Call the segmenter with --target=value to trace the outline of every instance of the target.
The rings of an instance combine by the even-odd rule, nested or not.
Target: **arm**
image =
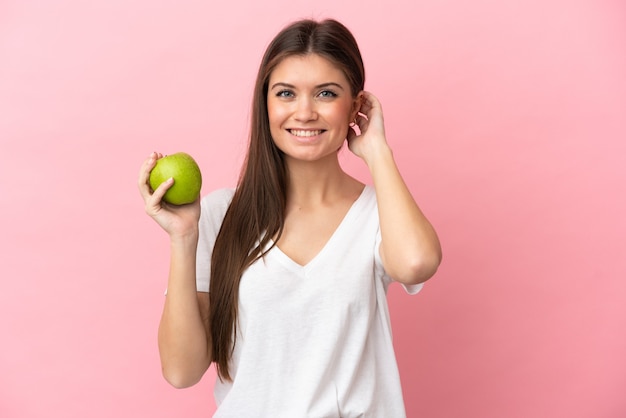
[[[388,274],[397,281],[406,284],[417,284],[428,280],[436,271],[441,261],[442,253],[437,234],[416,203],[406,185],[396,165],[392,151],[386,142],[381,105],[371,93],[362,92],[362,103],[359,111],[366,116],[356,116],[361,134],[351,133],[349,137],[349,145],[351,150],[365,161],[371,173],[377,196],[381,233],[382,237],[380,253],[384,267]]]
[[[199,382],[211,363],[211,351],[208,314],[208,293],[196,292],[195,271],[195,256],[197,241],[197,236],[171,240],[171,248],[170,267],[167,293],[158,332],[158,344],[163,375],[172,386],[179,388],[189,387]]]
[[[158,331],[158,343],[163,375],[169,383],[178,388],[187,387],[198,382],[211,363],[211,349],[208,317],[208,293],[196,293],[196,252],[198,240],[198,223],[200,211],[199,200],[189,205],[173,206],[162,202],[162,198],[167,189],[173,184],[171,180],[162,184],[153,193],[148,185],[149,175],[157,160],[162,155],[153,153],[143,164],[139,177],[139,189],[144,200],[146,212],[170,235],[170,268],[168,280],[168,290]]]

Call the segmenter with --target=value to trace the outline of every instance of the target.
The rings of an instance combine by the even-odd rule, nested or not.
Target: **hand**
[[[143,163],[140,170],[138,182],[139,191],[144,201],[146,213],[150,216],[171,236],[184,236],[190,234],[197,233],[199,217],[200,217],[200,198],[190,204],[177,206],[169,204],[162,200],[165,193],[174,183],[174,179],[170,179],[162,183],[154,192],[149,185],[149,176],[158,159],[163,157],[162,154],[154,152]]]
[[[356,124],[360,133],[357,133],[355,129],[350,129],[348,133],[348,144],[349,148],[354,154],[363,159],[366,163],[376,156],[383,150],[388,149],[385,134],[382,106],[376,97],[372,94],[363,90],[359,95],[361,100],[361,105],[356,117]]]

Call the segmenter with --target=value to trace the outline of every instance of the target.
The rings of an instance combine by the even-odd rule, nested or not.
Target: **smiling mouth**
[[[319,135],[324,132],[326,131],[322,130],[305,130],[289,129],[288,131],[293,135],[299,137],[311,137]]]

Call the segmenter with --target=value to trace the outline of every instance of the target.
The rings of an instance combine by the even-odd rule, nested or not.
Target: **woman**
[[[392,280],[401,283],[409,293],[414,293],[435,273],[442,256],[436,232],[419,209],[401,177],[386,139],[380,102],[364,89],[364,69],[359,49],[351,33],[339,22],[302,20],[283,29],[270,44],[262,60],[255,87],[248,154],[236,189],[220,189],[189,205],[174,207],[160,201],[172,180],[151,191],[146,181],[160,154],[153,153],[142,165],[138,183],[148,212],[170,235],[171,257],[167,294],[159,330],[159,347],[164,377],[177,388],[196,384],[213,362],[219,375],[214,389],[218,407],[215,417],[403,417],[405,413],[389,325],[386,291]],[[349,149],[367,164],[374,184],[366,186],[344,172],[338,161],[338,151],[347,139]]]

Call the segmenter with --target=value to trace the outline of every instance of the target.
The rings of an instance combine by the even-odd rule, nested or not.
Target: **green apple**
[[[150,174],[149,181],[150,186],[154,190],[162,183],[170,178],[174,178],[174,184],[168,189],[163,198],[166,202],[176,205],[181,205],[194,202],[199,196],[202,182],[201,172],[196,162],[190,155],[183,152],[179,152],[171,155],[165,156],[159,159]]]

